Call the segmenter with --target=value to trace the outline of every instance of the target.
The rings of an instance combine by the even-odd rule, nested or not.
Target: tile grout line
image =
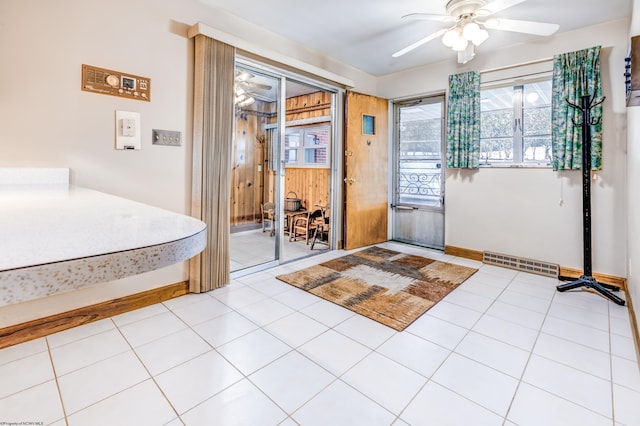
[[[401,420],[401,416],[411,404],[422,390],[431,382],[436,384],[466,400],[490,412],[497,415],[505,420],[507,416],[503,416],[482,405],[477,402],[470,399],[465,396],[460,394],[454,390],[450,389],[434,380],[433,377],[438,371],[455,352],[456,355],[471,359],[454,351],[464,339],[471,333],[472,329],[486,313],[486,312],[496,301],[500,294],[502,294],[508,286],[508,283],[493,300],[493,302],[489,305],[478,319],[469,328],[461,326],[444,319],[433,316],[435,318],[453,325],[466,329],[467,331],[457,344],[451,349],[447,348],[429,340],[413,334],[413,333],[408,332],[416,337],[429,342],[445,349],[449,351],[449,353],[443,360],[435,370],[431,377],[428,377],[425,383],[403,408],[397,418]],[[486,365],[475,360],[471,360],[499,372],[505,374],[494,368]],[[473,311],[479,312],[465,306],[457,305],[455,306],[460,306]],[[477,268],[479,272],[483,265]],[[428,316],[428,310],[422,315],[427,314]],[[396,361],[386,357],[392,361],[397,362]],[[457,259],[454,256],[452,260]],[[512,279],[509,283],[513,282],[513,277]],[[385,356],[384,354],[380,354],[378,355]],[[422,375],[417,372],[414,373]]]
[[[287,416],[285,420],[289,419],[294,422],[292,415],[297,412],[303,407],[308,404],[321,393],[329,387],[339,381],[344,384],[353,389],[358,393],[382,408],[386,411],[390,411],[378,403],[370,398],[359,390],[355,388],[348,383],[344,382],[341,378],[361,362],[373,352],[402,366],[417,374],[422,376],[421,374],[413,370],[407,366],[386,356],[378,351],[382,345],[383,345],[399,333],[394,333],[383,341],[383,342],[377,345],[375,349],[372,349],[366,345],[364,345],[369,351],[366,356],[357,362],[338,377],[329,371],[329,373],[336,378],[301,405],[290,413],[289,413],[283,409],[283,411]],[[551,318],[561,319],[568,322],[574,322],[572,321],[555,317],[549,314],[554,302],[560,303],[562,302],[557,302],[556,292],[554,292],[553,296],[548,306],[541,325],[538,327],[536,336],[532,348],[528,352],[527,360],[522,371],[519,378],[517,378],[518,382],[505,416],[499,416],[503,418],[503,425],[510,421],[508,417],[514,403],[516,394],[522,385],[524,376],[533,356],[534,355],[542,357],[542,356],[534,353],[534,350],[541,336],[549,333],[544,333],[542,330],[546,322]],[[486,314],[487,310],[497,302],[500,295],[504,293],[514,281],[517,276],[516,274],[494,299],[489,306],[474,323],[471,327],[466,328],[466,332],[460,341],[455,345],[453,349],[444,348],[449,352],[447,356],[434,371],[434,375],[450,357],[454,353],[460,356],[470,359],[475,362],[478,362],[485,366],[484,363],[457,353],[455,351],[466,337],[471,333],[472,329],[484,315],[492,315]],[[615,423],[614,387],[613,372],[613,367],[614,355],[612,351],[613,345],[613,338],[612,334],[618,334],[612,332],[611,309],[611,305],[607,304],[608,337],[609,357],[610,382],[611,390],[611,403],[612,417]],[[125,340],[132,351],[138,360],[143,365],[149,376],[165,398],[176,414],[178,421],[182,422],[182,419],[155,380],[155,377],[151,374],[146,365],[140,358],[136,350],[122,334],[120,327],[116,323],[114,328],[117,328],[119,333]],[[45,338],[48,353],[53,370],[59,397],[62,405],[64,419],[68,424],[68,418],[60,390],[60,385],[53,360],[52,349],[47,338]],[[284,341],[283,343],[293,349],[251,373],[253,374],[272,364],[272,363],[294,351],[307,359],[314,364],[327,371],[322,365],[318,364],[303,353],[298,350],[298,348],[314,338],[312,338],[306,342],[296,347],[294,347]],[[237,370],[239,371],[236,366],[219,353],[216,348],[203,337],[195,331],[193,327],[187,323],[171,309],[166,306],[164,307],[181,321],[186,324],[187,328],[197,335],[201,339],[215,352],[217,353]],[[591,412],[604,417],[603,415],[592,410],[571,400],[546,390],[530,384],[526,382],[523,382],[530,386],[557,398],[568,402],[578,407],[583,408]],[[427,377],[425,382],[404,407],[396,417],[396,421],[401,421],[401,416],[416,398],[419,393],[431,382],[435,384],[441,385],[434,381],[429,377]],[[257,326],[256,330],[260,329],[267,333],[271,336],[280,341],[278,337],[269,331],[266,327],[279,319],[272,321],[268,324],[260,325],[251,320],[235,309],[230,307],[232,311],[246,319]],[[320,324],[328,328],[322,334],[326,333],[328,330],[332,330],[337,333],[359,344],[362,344],[334,328],[348,320],[350,318],[347,318],[330,327],[323,323]],[[279,408],[280,406],[267,395],[256,385],[249,378],[249,377],[240,371],[241,376],[246,379]],[[240,382],[241,379],[218,392],[196,406],[198,406],[224,391]],[[285,304],[295,312],[301,313],[315,321],[315,319],[305,314],[302,310],[312,305],[308,305],[299,309],[290,306]],[[124,391],[145,381],[133,385],[95,403],[77,411],[79,412],[95,404]],[[600,377],[563,363],[558,363],[594,377]],[[460,396],[476,405],[485,409],[495,414],[495,412],[476,402],[470,400],[461,395]],[[579,343],[573,342],[562,337],[551,335],[550,336],[578,345],[585,346]],[[440,347],[440,345],[427,339],[412,334],[413,336],[429,342]],[[487,335],[486,337],[511,346],[515,346]],[[266,298],[263,300],[275,300],[273,296],[265,294]],[[577,309],[581,309],[583,308],[570,305],[566,305]],[[239,336],[226,343],[233,341],[243,336]],[[463,305],[455,305],[474,310]],[[590,348],[601,352],[605,352],[594,348]],[[177,365],[181,365],[189,361],[185,361]],[[520,307],[523,309],[528,309],[517,305],[512,305]],[[86,336],[81,339],[85,339],[92,336]],[[444,386],[443,387],[452,392],[452,390]],[[154,342],[160,339],[156,339],[148,343]],[[154,317],[155,316],[144,318],[142,320]],[[220,302],[224,304],[221,300],[215,299]],[[440,319],[443,321],[449,322],[450,321]],[[547,359],[554,360],[546,357],[543,357]],[[458,393],[454,392],[456,395],[460,395]],[[180,330],[172,334],[180,332]],[[190,411],[193,407],[186,411]],[[258,273],[265,273],[263,271]],[[317,301],[320,302],[322,298]],[[193,359],[202,354],[192,358]],[[525,293],[524,296],[528,296]],[[245,333],[244,336],[249,333]],[[170,367],[175,368],[176,366]],[[494,368],[492,369],[499,371]],[[128,323],[128,325],[133,323]],[[480,334],[484,336],[481,332]],[[74,342],[69,342],[69,344]],[[254,289],[252,290],[259,291]],[[486,367],[493,368],[488,366]]]
[[[377,347],[373,349],[359,342],[335,329],[336,327],[352,318],[353,318],[353,315],[342,320],[330,327],[325,324],[319,322],[319,323],[328,328],[317,336],[298,346],[294,347],[285,342],[282,342],[286,345],[293,348],[292,351],[288,352],[255,371],[250,374],[252,375],[291,353],[294,352],[303,357],[318,367],[334,377],[334,379],[324,387],[312,396],[301,405],[293,411],[289,413],[275,401],[265,394],[271,401],[283,410],[287,414],[289,418],[303,407],[310,402],[325,390],[335,383],[339,382],[350,387],[359,394],[365,398],[371,401],[392,415],[395,415],[384,407],[360,391],[341,379],[344,375],[359,363],[374,352],[377,353],[377,349],[398,333],[393,334],[380,343]],[[320,336],[328,332],[328,331],[332,331],[352,341],[357,344],[362,345],[370,351],[365,356],[340,375],[337,375],[327,369],[303,353],[298,350],[299,347]],[[314,321],[318,321],[310,317],[303,312],[301,310],[314,304],[310,304],[300,309],[294,310],[294,313],[299,313],[306,316]],[[270,323],[263,326],[260,326],[262,330],[277,339],[281,341],[281,340],[267,329],[266,328]],[[246,376],[247,380],[262,392],[259,386],[252,381],[249,376]],[[305,291],[292,285],[292,288],[303,292]],[[325,299],[319,298],[317,303],[323,301],[328,302]],[[267,296],[272,299],[275,296]],[[400,417],[399,416],[396,416],[396,420]],[[251,286],[251,284],[246,285]]]
[[[528,351],[527,360],[518,379],[518,382],[505,416],[505,424],[508,419],[508,418],[512,408],[515,401],[515,398],[523,382],[523,379],[534,353],[535,348],[547,318],[552,306],[553,302],[555,298],[556,292],[554,292],[552,297],[547,308],[544,318],[537,331],[536,337],[530,350]]]
[[[431,378],[429,378],[429,382],[432,382],[463,398],[484,409],[502,418],[503,420],[503,425],[506,421],[509,408],[504,416],[479,403],[479,402],[474,401],[452,389],[451,389],[435,380],[431,379],[444,364],[454,353],[459,356],[469,359],[469,358],[456,352],[455,351],[463,340],[471,333],[473,328],[481,319],[485,315],[490,315],[486,313],[495,303],[500,296],[514,280],[515,275],[493,300],[492,302],[482,314],[467,331],[457,344],[451,349],[449,354],[441,364],[434,372]],[[492,367],[473,359],[472,362],[476,362],[493,370],[506,375],[506,374]],[[477,269],[480,271],[481,267]],[[490,336],[484,336],[490,338]],[[483,335],[482,333],[477,333]],[[508,375],[506,376],[513,377]]]
[[[540,335],[545,334],[542,330],[547,319],[550,315],[548,313],[552,306],[557,293],[556,290],[549,306],[549,309],[541,325],[529,355],[518,384],[508,411],[507,418],[515,398],[515,396],[522,383],[524,383],[541,391],[579,407],[599,416],[611,420],[613,419],[602,415],[602,414],[572,400],[551,392],[548,390],[524,381],[523,378],[531,359],[535,355],[547,359],[558,364],[588,375],[602,380],[606,380],[595,375],[577,368],[540,355],[534,354],[535,347],[540,337]],[[549,335],[571,343],[580,344],[554,335]],[[613,398],[611,407],[613,412]],[[600,350],[593,348],[589,348],[595,350]],[[613,384],[613,380],[611,377],[611,381]],[[558,319],[553,316],[550,317]],[[587,347],[589,346],[581,345]]]
[[[60,387],[58,376],[54,362],[49,343],[48,339],[45,335],[45,343],[47,347],[47,351],[48,353],[52,368],[57,391],[61,406],[63,413],[63,419],[68,426],[68,418],[64,401],[62,397],[62,393]]]
[[[611,403],[611,413],[613,424],[616,424],[615,395],[614,371],[613,364],[614,360],[613,356],[613,348],[611,334],[612,336],[611,311],[610,306],[611,305],[607,304],[607,320],[609,328],[608,331],[609,355],[610,379]]]
[[[160,386],[156,380],[154,375],[150,371],[146,364],[142,360],[130,341],[126,337],[123,333],[119,326],[114,322],[114,324],[119,333],[129,346],[133,354],[143,367],[156,387],[169,405],[175,414],[177,419],[184,424],[179,414],[173,404]],[[160,304],[164,306],[164,307],[181,321],[184,323],[184,321],[180,318],[161,302]],[[142,383],[149,379],[147,379],[120,391],[119,393],[129,389]],[[144,344],[155,342],[160,339],[156,339],[152,341]],[[175,332],[168,335],[172,335],[182,330]],[[153,316],[148,318],[152,318],[158,315]],[[129,323],[124,326],[131,324],[133,323]],[[143,318],[141,321],[147,318]],[[209,343],[205,341],[205,343]],[[113,395],[109,396],[112,397]]]
[[[149,379],[146,379],[140,382],[135,383],[113,394],[107,396],[84,407],[71,414],[72,415],[78,413],[117,395],[143,383]],[[133,354],[147,372],[153,381],[153,377],[148,370],[146,366],[139,357],[135,349],[122,333],[118,325],[109,317],[117,331],[122,337],[130,349]],[[97,361],[84,367],[77,369],[65,374],[69,374],[80,369],[89,367],[96,364],[113,358],[129,351],[125,351],[111,356],[102,360]],[[104,333],[104,332],[103,332],[77,339],[75,342]],[[166,397],[162,391],[154,380],[154,384],[158,387],[162,395]],[[167,400],[172,409],[176,412],[170,401]],[[139,321],[150,318],[151,317],[140,319]],[[65,420],[69,417],[65,414]],[[66,344],[74,343],[72,341]],[[56,380],[57,382],[57,375]]]

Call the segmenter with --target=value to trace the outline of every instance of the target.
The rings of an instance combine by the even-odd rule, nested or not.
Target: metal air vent
[[[551,263],[514,256],[485,251],[483,253],[483,263],[514,269],[520,271],[526,272],[557,278],[559,274],[559,265]]]

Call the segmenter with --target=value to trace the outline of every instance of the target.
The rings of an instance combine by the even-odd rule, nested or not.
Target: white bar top
[[[196,219],[114,196],[80,187],[64,185],[0,185],[0,271],[130,250],[175,241],[194,235],[205,229],[205,224]]]
[[[13,303],[144,272],[188,259],[203,250],[205,243],[206,225],[197,219],[103,193],[71,185],[21,185],[0,185],[0,305]]]

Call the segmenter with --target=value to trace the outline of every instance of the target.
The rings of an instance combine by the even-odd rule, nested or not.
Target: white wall
[[[375,78],[336,62],[245,22],[209,8],[195,0],[59,0],[49,1],[27,0],[1,0],[0,8],[0,166],[25,167],[70,167],[73,183],[181,213],[190,213],[193,44],[186,36],[188,27],[199,21],[356,81],[356,90],[375,92]],[[74,301],[57,298],[55,303],[66,309],[188,279],[188,268],[184,263],[147,274],[90,288],[73,294]],[[150,103],[81,91],[81,64],[86,64],[149,77],[152,83]],[[141,112],[142,151],[115,151],[114,146],[114,110]],[[151,132],[153,128],[183,131],[185,144],[179,147],[151,146]]]
[[[446,170],[446,189],[445,244],[482,251],[487,250],[554,262],[566,267],[582,269],[582,200],[580,172],[554,172],[549,169],[522,169],[482,168],[477,171]],[[443,93],[446,89],[448,75],[471,70],[486,70],[549,58],[557,54],[598,45],[602,45],[601,66],[604,94],[607,98],[604,105],[603,136],[603,169],[592,184],[593,228],[593,271],[626,277],[626,147],[623,67],[628,45],[627,31],[628,20],[613,22],[543,39],[537,42],[493,52],[485,52],[479,47],[476,57],[465,65],[457,65],[454,53],[449,61],[379,78],[378,91],[380,96],[390,98],[406,97],[413,94]]]
[[[640,188],[640,148],[638,144],[640,140],[640,106],[628,107],[628,137],[629,141],[628,156],[628,234],[628,280],[627,284],[629,292],[634,302],[634,310],[638,312],[640,301],[640,242],[638,238],[640,234],[640,197],[638,197],[638,188]]]
[[[628,139],[627,164],[628,174],[627,178],[628,192],[628,208],[627,212],[628,228],[628,290],[634,303],[634,312],[640,312],[640,238],[640,198],[637,193],[640,186],[640,149],[638,145],[640,141],[640,106],[627,108],[628,118]],[[630,28],[629,36],[640,35],[640,0],[634,0],[633,16]],[[636,325],[638,319],[636,313]]]

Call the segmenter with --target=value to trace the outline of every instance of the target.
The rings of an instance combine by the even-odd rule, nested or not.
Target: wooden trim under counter
[[[75,327],[111,317],[117,315],[175,298],[189,293],[188,282],[184,281],[111,300],[38,319],[6,327],[0,329],[0,349],[22,343]]]

